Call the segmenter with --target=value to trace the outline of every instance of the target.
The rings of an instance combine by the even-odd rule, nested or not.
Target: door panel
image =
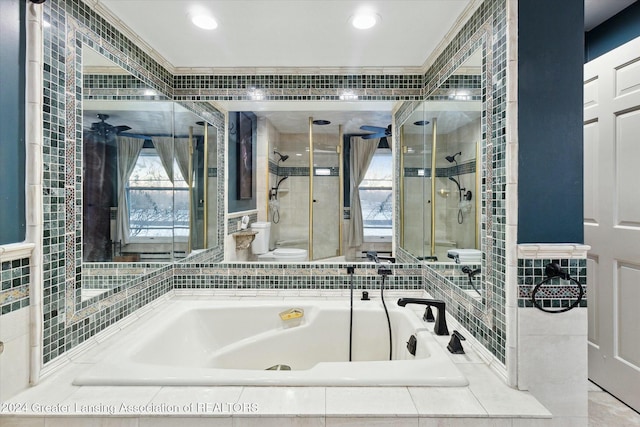
[[[598,121],[585,124],[584,131],[584,163],[585,170],[589,170],[590,174],[585,174],[584,179],[584,217],[585,225],[597,226],[598,222],[598,205],[599,200],[598,193],[599,173],[598,163],[599,139],[599,130]]]
[[[589,312],[589,378],[635,409],[640,411],[640,311],[637,306],[640,301],[640,193],[638,186],[640,175],[638,164],[640,155],[640,37],[590,62],[585,65],[585,144],[584,148],[585,198],[585,243],[591,246],[588,256]]]
[[[640,369],[640,331],[640,325],[637,321],[638,317],[635,313],[638,309],[637,304],[640,299],[640,265],[635,265],[620,263],[617,272],[616,288],[617,298],[616,316],[617,324],[617,335],[615,340],[617,349],[617,357],[636,369]]]
[[[597,281],[598,273],[598,261],[597,257],[588,257],[587,262],[587,283],[589,284],[588,307],[588,337],[589,345],[599,347],[599,334],[598,311],[598,295],[597,295],[599,287]]]
[[[615,164],[617,187],[617,225],[624,226],[630,226],[636,228],[640,225],[640,197],[637,197],[638,193],[638,161],[640,158],[640,144],[638,140],[638,135],[640,135],[640,111],[636,110],[628,113],[617,115],[616,120],[616,160]]]

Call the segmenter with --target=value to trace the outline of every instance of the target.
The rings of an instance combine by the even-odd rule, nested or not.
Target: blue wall
[[[518,175],[518,243],[583,243],[583,64],[584,18],[583,0],[537,0],[519,2],[518,36],[518,132],[519,136]]]
[[[640,2],[638,1],[585,34],[584,62],[588,62],[621,45],[640,36]]]
[[[20,242],[25,240],[25,101],[25,0],[0,0],[0,186],[0,244]]]

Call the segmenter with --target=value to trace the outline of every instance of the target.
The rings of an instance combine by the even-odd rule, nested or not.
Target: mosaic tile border
[[[436,168],[436,177],[448,178],[468,174],[475,174],[476,170],[476,164],[475,160],[470,162],[464,163],[458,166]],[[431,178],[431,168],[426,168],[404,167],[404,177],[408,177]],[[422,176],[419,171],[424,171]]]
[[[356,75],[329,74],[324,75],[178,75],[174,76],[174,100],[238,100],[249,101],[258,99],[262,101],[279,100],[319,101],[390,100],[416,100],[421,99],[422,76],[417,74],[379,75],[360,74]]]
[[[583,289],[585,295],[578,307],[587,307],[587,259],[525,259],[519,258],[517,270],[518,298],[518,308],[534,307],[531,299],[531,293],[535,285],[546,279],[545,266],[550,263],[556,263],[568,274],[579,282]],[[559,279],[554,279],[547,285],[541,286],[536,296],[536,301],[543,307],[552,309],[568,307],[577,300],[579,289],[574,283]]]
[[[354,289],[361,290],[380,289],[380,277],[377,273],[378,266],[374,264],[341,263],[337,264],[290,264],[268,263],[223,263],[214,266],[197,264],[189,264],[178,266],[174,269],[174,289],[253,289],[257,290],[280,289],[300,290],[304,289],[325,290],[341,290],[350,289],[350,277],[347,273],[347,266],[355,266],[354,281]],[[423,290],[421,268],[420,264],[402,265],[390,265],[393,274],[386,279],[385,290]]]

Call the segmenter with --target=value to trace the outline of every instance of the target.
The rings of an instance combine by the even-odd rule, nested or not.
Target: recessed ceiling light
[[[208,30],[212,30],[218,27],[218,24],[209,11],[201,7],[195,7],[190,9],[188,15],[192,23],[196,26],[203,29]]]
[[[200,28],[207,30],[211,30],[216,29],[218,25],[214,18],[210,16],[206,15],[193,15],[191,18],[193,24]]]
[[[353,26],[358,29],[367,29],[371,28],[377,24],[380,19],[380,16],[370,11],[362,11],[352,16],[350,20]]]

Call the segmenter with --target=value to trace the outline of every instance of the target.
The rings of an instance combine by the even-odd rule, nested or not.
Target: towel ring
[[[535,307],[542,311],[549,313],[560,313],[568,311],[574,308],[580,304],[584,295],[584,290],[581,284],[567,273],[563,271],[559,265],[555,263],[549,263],[545,268],[546,279],[537,284],[533,289],[531,295],[531,301]],[[573,302],[570,306],[555,310],[550,310],[539,305],[535,298],[537,293],[542,285],[549,283],[553,279],[558,277],[574,283],[578,286],[579,294],[577,300]]]

